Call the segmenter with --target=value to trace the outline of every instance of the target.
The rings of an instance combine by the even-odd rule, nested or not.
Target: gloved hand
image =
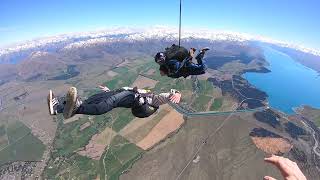
[[[181,96],[182,96],[180,92],[174,89],[171,89],[170,93],[172,94],[170,98],[170,100],[172,103],[176,103],[176,104],[180,102],[181,98]]]
[[[111,90],[107,87],[102,85],[97,86],[103,91],[108,92]]]

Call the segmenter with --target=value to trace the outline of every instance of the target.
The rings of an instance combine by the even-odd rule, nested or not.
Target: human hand
[[[265,161],[274,165],[279,169],[284,179],[285,180],[307,180],[303,173],[301,171],[296,163],[292,161],[287,158],[282,157],[274,155],[270,156],[272,157],[266,158],[264,159]],[[269,176],[265,176],[264,179],[265,180],[277,180],[274,178]]]
[[[177,103],[176,104],[180,102],[181,98],[181,93],[175,93],[170,97],[170,101],[173,103]]]
[[[109,88],[105,86],[100,85],[98,86],[102,91],[109,92],[111,90]]]

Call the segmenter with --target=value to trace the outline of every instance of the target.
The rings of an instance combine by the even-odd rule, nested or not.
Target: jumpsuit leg
[[[135,93],[131,91],[123,91],[115,94],[112,92],[106,95],[100,94],[100,93],[93,96],[89,98],[82,104],[81,104],[76,113],[77,114],[98,115],[100,115],[108,112],[117,107],[131,107],[134,101]],[[107,92],[102,92],[105,93],[109,93]]]
[[[200,52],[196,57],[197,63],[200,65],[204,64],[203,63],[203,61],[202,61],[205,53],[204,52]]]
[[[205,74],[206,66],[203,64],[199,64],[189,63],[186,68],[189,75],[198,75]]]

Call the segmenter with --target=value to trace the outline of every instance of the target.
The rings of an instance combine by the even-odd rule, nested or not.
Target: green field
[[[202,112],[202,111],[206,111],[207,107],[207,106],[209,102],[212,98],[212,97],[200,94],[193,103],[192,106],[195,110]]]
[[[106,115],[94,116],[93,117],[93,118],[90,122],[89,117],[90,116],[85,116],[74,122],[68,124],[64,124],[62,123],[62,119],[60,119],[58,128],[56,136],[54,143],[55,153],[53,153],[53,157],[55,158],[61,156],[69,156],[73,154],[76,150],[86,145],[94,134],[96,134],[103,130],[111,120],[111,118],[109,114],[104,114]],[[86,123],[89,122],[92,124],[89,127],[81,131],[80,130],[80,126]]]
[[[105,171],[101,173],[100,179],[104,179],[105,176],[109,180],[117,180],[121,174],[123,172],[132,166],[135,161],[142,155],[143,151],[143,150],[139,148],[122,137],[118,135],[118,136],[115,137],[111,143],[110,148],[103,155],[100,164],[102,166],[100,169]]]
[[[133,164],[141,155],[143,151],[135,145],[129,142],[121,136],[117,135],[112,141],[110,145],[106,150],[99,161],[93,160],[86,157],[81,156],[75,153],[68,157],[68,158],[61,156],[58,158],[53,158],[49,161],[48,165],[45,169],[44,174],[44,178],[49,179],[81,179],[85,180],[90,179],[95,179],[98,175],[102,179],[114,180],[118,179],[122,172],[130,168]]]
[[[199,90],[200,88],[199,94],[203,94],[205,95],[212,96],[213,94],[213,86],[211,82],[206,80],[199,80],[199,88],[200,86]]]
[[[210,108],[210,111],[216,111],[220,109],[223,103],[223,98],[215,98],[213,103],[212,104]]]
[[[97,161],[81,156],[77,154],[73,155],[67,159],[61,159],[54,161],[53,160],[49,161],[48,165],[45,169],[43,174],[45,179],[81,179],[85,180],[90,179],[94,179],[98,176],[99,172],[99,161]]]
[[[45,149],[45,145],[36,137],[32,135],[31,131],[29,128],[19,121],[18,121],[8,124],[6,132],[8,139],[7,145],[5,146],[1,146],[0,153],[0,165],[2,165],[9,162],[18,161],[37,161],[41,160],[43,153]]]
[[[6,129],[5,125],[1,125],[0,128],[0,137],[6,135]]]
[[[170,89],[175,89],[181,91],[190,91],[191,93],[192,87],[192,81],[189,79],[174,79],[166,77],[159,77],[157,78],[153,78],[159,81],[155,87],[154,90],[154,92],[159,93],[166,92],[170,92]]]
[[[68,124],[63,124],[63,120],[61,116],[58,116],[58,120],[59,122],[55,140],[53,146],[54,148],[47,166],[43,172],[43,176],[47,179],[93,179],[98,176],[99,168],[99,162],[79,155],[75,153],[78,149],[87,145],[92,136],[104,130],[104,129],[111,121],[110,115],[106,114],[105,115],[95,116],[89,119],[89,116],[84,116],[76,121]],[[80,126],[88,122],[91,122],[91,125],[81,131]]]
[[[100,170],[101,165],[100,162],[76,154],[75,152],[80,148],[88,144],[92,136],[104,130],[108,126],[117,131],[119,131],[134,118],[129,110],[118,109],[106,114],[98,116],[91,116],[92,119],[89,119],[89,116],[85,116],[74,122],[67,124],[63,124],[60,118],[56,138],[54,142],[54,150],[48,165],[44,173],[44,177],[55,177],[58,179],[68,179],[65,177],[73,177],[77,179],[92,179],[99,174],[104,173],[104,171]],[[127,155],[131,157],[132,153],[136,153],[138,149],[134,144],[127,144],[124,146],[112,147],[115,154],[125,161],[129,161]],[[126,140],[117,136],[111,145],[116,145],[122,143],[129,143]],[[80,126],[88,122],[92,122],[90,126],[81,131],[80,130]],[[127,164],[119,166],[116,170],[120,170],[121,168],[125,168]],[[65,159],[61,162],[54,162],[58,159]],[[71,172],[64,172],[66,168]],[[112,172],[116,178],[115,174],[121,172]],[[109,155],[105,157],[109,157]]]
[[[119,108],[114,110],[113,114],[117,114],[113,117],[115,117],[115,120],[113,124],[112,125],[112,129],[117,132],[118,132],[123,128],[136,117],[132,116],[131,109],[123,108]]]
[[[29,133],[30,133],[30,129],[22,123],[20,121],[16,121],[16,122],[9,124],[7,128],[7,134],[9,142],[13,142],[18,139]]]
[[[130,69],[126,67],[122,67],[112,70],[120,74],[117,75],[111,80],[104,83],[103,84],[107,86],[110,89],[115,89],[127,86],[130,86],[137,78],[139,74],[139,70],[138,72],[139,66],[136,67],[131,69]]]
[[[319,128],[320,126],[320,115],[317,119],[316,117],[315,123]]]
[[[0,149],[2,149],[4,147],[8,145],[8,141],[6,133],[6,129],[5,125],[1,125],[0,128]]]

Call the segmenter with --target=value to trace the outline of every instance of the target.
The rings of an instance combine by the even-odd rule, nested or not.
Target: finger
[[[274,178],[269,176],[265,176],[264,179],[265,180],[277,180]]]
[[[265,161],[273,164],[278,168],[283,176],[287,176],[288,175],[292,172],[292,168],[286,163],[287,159],[286,161],[287,158],[285,158],[278,156],[272,155],[271,157],[267,158],[265,158]]]
[[[170,101],[174,103],[174,98],[172,97],[171,96]]]
[[[176,96],[180,99],[182,96],[183,95],[179,94]]]
[[[177,97],[174,95],[170,97],[171,100],[175,100]]]
[[[174,103],[176,103],[176,98],[172,98],[171,102],[172,101]]]
[[[105,91],[106,90],[104,86],[99,86],[99,88],[103,91]]]
[[[177,103],[178,102],[177,98],[174,98],[173,101],[173,103]]]
[[[273,164],[278,164],[279,162],[279,160],[281,157],[274,155],[270,156],[272,157],[264,158],[265,161]]]

